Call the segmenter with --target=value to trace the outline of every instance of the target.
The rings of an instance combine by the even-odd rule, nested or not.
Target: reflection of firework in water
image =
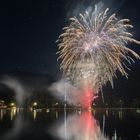
[[[127,77],[126,69],[130,69],[126,65],[125,61],[129,63],[134,62],[132,56],[139,58],[139,57],[135,52],[128,48],[126,46],[128,42],[132,42],[140,44],[140,42],[132,38],[133,35],[130,33],[128,29],[134,27],[129,24],[129,19],[125,19],[119,20],[117,19],[115,13],[110,16],[107,15],[109,9],[107,8],[106,10],[99,13],[96,8],[93,12],[86,12],[82,15],[81,13],[77,19],[76,17],[70,18],[71,22],[69,26],[64,28],[64,32],[59,37],[58,41],[59,51],[58,50],[59,58],[57,59],[61,59],[61,68],[66,76],[69,77],[70,81],[74,83],[74,84],[78,86],[82,84],[92,86],[95,92],[98,92],[102,87],[105,84],[109,81],[113,87],[113,77],[116,77],[116,71],[118,70],[123,76]]]
[[[82,112],[82,114],[81,115],[75,114],[69,116],[68,115],[65,124],[62,120],[62,123],[61,121],[57,123],[51,128],[50,129],[50,134],[55,136],[56,137],[60,138],[58,139],[69,140],[108,140],[108,137],[105,137],[101,130],[99,124],[98,126],[98,122],[94,117],[91,112]],[[56,133],[51,133],[54,132]]]

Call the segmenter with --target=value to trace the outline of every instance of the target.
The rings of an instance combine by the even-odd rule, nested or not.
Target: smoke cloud
[[[21,104],[22,106],[24,102],[27,98],[29,98],[30,95],[27,89],[28,88],[25,88],[23,84],[18,80],[15,78],[13,78],[6,76],[0,81],[0,83],[4,84],[10,88],[15,92],[15,96],[17,103],[20,107]]]
[[[64,81],[66,80],[62,80],[60,81],[59,81],[53,84],[52,85],[49,89],[55,97],[61,101],[66,101],[68,104],[73,105],[80,105],[84,107],[90,107],[91,103],[97,96],[95,96],[93,91],[92,90],[87,88],[87,87],[82,86],[79,88],[76,87],[72,85],[68,82]]]

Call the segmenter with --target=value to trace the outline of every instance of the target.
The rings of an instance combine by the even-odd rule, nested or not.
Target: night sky
[[[62,27],[64,27],[68,22],[68,18],[72,16],[77,14],[77,12],[84,11],[89,5],[94,6],[94,4],[100,2],[96,0],[37,0],[6,0],[8,1],[2,0],[4,1],[0,1],[0,73],[23,72],[35,73],[39,73],[43,74],[48,73],[54,76],[59,75],[59,65],[57,62],[57,58],[56,53],[57,49],[57,45],[55,42],[62,31]],[[110,8],[112,12],[116,12],[120,18],[129,18],[134,26],[133,32],[136,39],[140,40],[140,0],[104,0],[105,6]],[[140,62],[136,61],[136,63],[131,66],[132,71],[128,72],[129,74],[129,80],[125,80],[124,78],[120,78],[116,83],[115,92],[119,92],[130,95],[138,95],[138,91],[140,86],[140,78],[139,74],[140,70]],[[132,48],[140,55],[140,46],[132,44],[131,43],[128,47]]]

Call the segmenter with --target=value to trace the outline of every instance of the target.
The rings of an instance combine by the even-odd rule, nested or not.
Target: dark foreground
[[[52,109],[51,110],[41,109],[29,111],[24,109],[19,111],[20,110],[12,109],[13,110],[0,109],[0,140],[23,140],[27,139],[38,140],[136,140],[140,139],[140,109],[98,109],[85,111],[68,109],[66,110],[62,109],[58,110]]]

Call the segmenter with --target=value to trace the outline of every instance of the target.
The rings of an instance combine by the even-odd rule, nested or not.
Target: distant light
[[[15,106],[15,103],[11,102],[13,103],[10,103],[10,106],[13,107]]]
[[[50,111],[50,109],[46,109],[46,112],[49,113]]]
[[[81,110],[82,109],[78,110],[78,114],[81,115]]]
[[[0,100],[0,103],[4,103],[6,101]]]
[[[55,105],[58,105],[58,102],[56,102]]]
[[[37,102],[35,102],[34,101],[33,106],[37,106]]]
[[[140,112],[139,108],[138,110],[135,111],[139,114]]]

